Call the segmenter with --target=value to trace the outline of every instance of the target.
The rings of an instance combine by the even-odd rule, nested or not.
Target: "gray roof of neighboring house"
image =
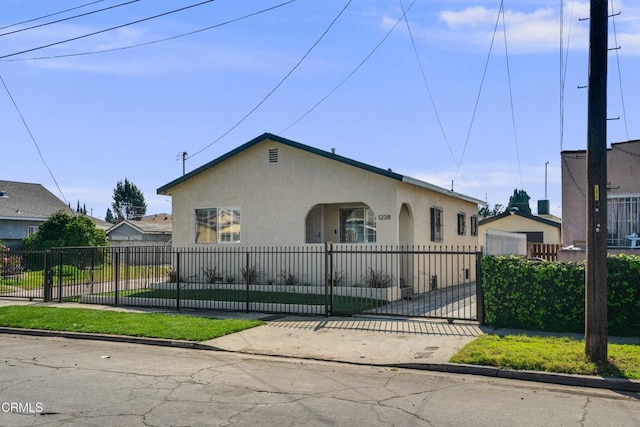
[[[53,214],[60,211],[68,213],[74,212],[62,201],[40,184],[28,183],[0,180],[0,219],[25,220],[45,220]]]
[[[481,205],[486,205],[485,201],[468,196],[413,178],[399,174],[387,169],[383,169],[341,156],[334,153],[325,151],[268,133],[264,133],[256,138],[215,159],[171,182],[157,189],[157,194],[167,194],[168,190],[177,185],[188,180],[206,170],[211,168],[257,144],[267,140],[279,143],[352,166],[393,179],[430,190],[473,203]]]
[[[119,228],[126,224],[127,225],[143,234],[172,234],[172,222],[169,214],[168,219],[155,221],[153,220],[149,220],[148,216],[146,220],[124,220],[114,225],[107,230],[107,234],[111,234]],[[162,217],[167,218],[164,214]]]

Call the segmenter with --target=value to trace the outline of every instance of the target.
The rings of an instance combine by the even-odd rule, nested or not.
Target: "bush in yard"
[[[583,262],[574,263],[546,262],[526,260],[512,256],[510,257],[484,257],[482,261],[484,303],[486,323],[498,327],[518,328],[562,332],[584,333],[585,305],[585,266]],[[640,335],[640,258],[636,256],[619,255],[608,257],[608,330],[611,335]]]
[[[18,274],[22,272],[22,261],[20,256],[10,255],[10,248],[5,246],[0,242],[0,276],[6,276]]]
[[[37,232],[28,236],[23,242],[25,251],[37,251],[60,247],[108,246],[108,242],[104,231],[97,228],[93,222],[85,215],[77,215],[73,216],[61,211],[52,215],[43,223],[39,227]]]

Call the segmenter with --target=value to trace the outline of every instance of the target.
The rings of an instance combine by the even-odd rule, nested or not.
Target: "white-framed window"
[[[616,196],[607,198],[607,205],[608,239],[607,243],[609,247],[620,247],[629,246],[630,241],[626,238],[634,233],[640,235],[640,195],[632,195],[628,196]]]
[[[27,229],[27,236],[37,233],[39,226],[28,226]]]
[[[370,208],[358,207],[360,208],[340,208],[340,243],[375,243],[377,233],[375,216],[373,212]]]
[[[466,214],[464,213],[458,213],[457,216],[457,234],[460,235],[465,235],[466,233]]]
[[[433,242],[441,242],[443,239],[442,221],[443,217],[443,212],[442,208],[436,207],[430,207],[430,240]]]
[[[195,210],[196,222],[195,239],[196,243],[239,243],[241,236],[241,212],[239,207],[224,207],[220,208],[204,208]]]

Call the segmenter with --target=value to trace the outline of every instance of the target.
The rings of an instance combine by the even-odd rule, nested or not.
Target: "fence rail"
[[[10,297],[116,305],[168,307],[175,309],[185,308],[323,315],[342,315],[363,314],[474,320],[482,320],[482,302],[480,286],[480,253],[473,247],[386,247],[363,245],[326,244],[297,247],[253,247],[221,246],[202,248],[135,247],[62,248],[43,252],[18,252],[12,254],[11,268],[3,268],[0,284],[0,297]]]

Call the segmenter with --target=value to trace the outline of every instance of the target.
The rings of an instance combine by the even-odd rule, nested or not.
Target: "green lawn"
[[[131,313],[99,310],[76,308],[64,308],[29,306],[8,306],[0,308],[0,326],[21,328],[121,335],[159,338],[194,341],[203,341],[215,338],[264,324],[262,321],[236,320],[221,320],[182,315],[171,315],[156,313]]]
[[[605,366],[599,366],[585,358],[585,341],[559,337],[534,337],[521,335],[509,336],[491,335],[487,334],[480,337],[466,346],[451,359],[451,363],[458,363],[487,366],[517,370],[526,370],[572,374],[606,376],[633,379],[640,379],[640,345],[628,344],[608,344],[609,363]]]

